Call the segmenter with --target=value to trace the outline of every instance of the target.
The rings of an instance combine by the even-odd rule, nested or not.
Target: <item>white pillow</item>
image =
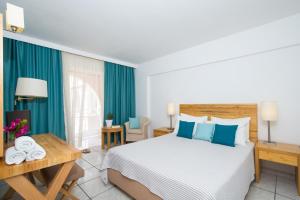
[[[195,122],[194,130],[193,131],[193,136],[194,134],[196,125],[198,124],[196,123],[202,123],[206,121],[207,121],[208,117],[209,116],[202,116],[200,117],[184,114],[183,113],[177,116],[175,128],[173,133],[177,134],[178,132],[179,127],[179,123],[180,121]]]
[[[250,127],[249,126],[250,120],[251,118],[250,117],[231,119],[226,119],[214,117],[211,117],[211,121],[216,124],[225,125],[238,125],[238,128],[236,133],[235,144],[240,145],[246,145],[247,142],[249,142],[249,131]]]

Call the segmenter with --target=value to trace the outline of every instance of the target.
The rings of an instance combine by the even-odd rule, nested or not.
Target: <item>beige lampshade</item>
[[[18,78],[17,82],[16,93],[15,91],[15,96],[28,97],[39,97],[44,98],[48,97],[47,86],[47,82],[43,80],[31,78]]]
[[[265,121],[276,121],[278,117],[277,103],[274,101],[266,101],[261,103],[261,111],[262,119]]]
[[[175,115],[176,111],[176,107],[174,103],[168,103],[168,105],[167,109],[168,115]]]
[[[19,7],[9,3],[7,3],[6,18],[6,28],[8,31],[17,32],[23,32],[24,28],[24,13],[23,8]]]

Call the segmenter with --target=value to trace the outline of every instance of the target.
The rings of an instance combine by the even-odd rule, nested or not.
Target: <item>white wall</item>
[[[272,124],[272,138],[277,141],[300,144],[300,135],[297,130],[300,116],[300,14],[275,22],[213,41],[188,49],[165,56],[140,65],[136,70],[137,106],[138,115],[147,115],[152,119],[152,128],[169,125],[166,113],[166,106],[168,102],[185,103],[258,103],[264,100],[277,100],[279,107],[279,117],[278,122]],[[266,139],[266,125],[259,119],[259,138]]]

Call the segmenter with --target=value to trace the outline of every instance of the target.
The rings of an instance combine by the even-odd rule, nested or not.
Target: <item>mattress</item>
[[[251,142],[244,146],[230,147],[211,143],[204,141],[187,139],[178,137],[172,134],[163,136],[113,148],[109,150],[105,156],[100,168],[102,181],[108,183],[107,170],[109,168],[119,171],[124,176],[134,180],[142,184],[155,194],[163,199],[182,200],[182,199],[197,200],[240,200],[244,199],[248,191],[250,183],[254,180],[254,162],[253,149],[254,145]]]

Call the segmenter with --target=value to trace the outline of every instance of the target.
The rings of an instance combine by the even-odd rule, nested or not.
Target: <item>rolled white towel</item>
[[[27,151],[26,157],[26,161],[30,161],[43,159],[46,155],[46,152],[43,147],[42,147],[38,144],[36,144],[35,147],[28,152]]]
[[[15,142],[15,146],[16,150],[21,151],[28,152],[32,150],[36,145],[36,143],[33,138],[32,138],[28,136],[22,136],[18,138],[16,138]]]
[[[25,152],[16,150],[15,147],[11,147],[7,149],[5,153],[5,160],[6,164],[10,165],[13,164],[18,164],[22,163],[25,159],[26,158],[26,154]]]

